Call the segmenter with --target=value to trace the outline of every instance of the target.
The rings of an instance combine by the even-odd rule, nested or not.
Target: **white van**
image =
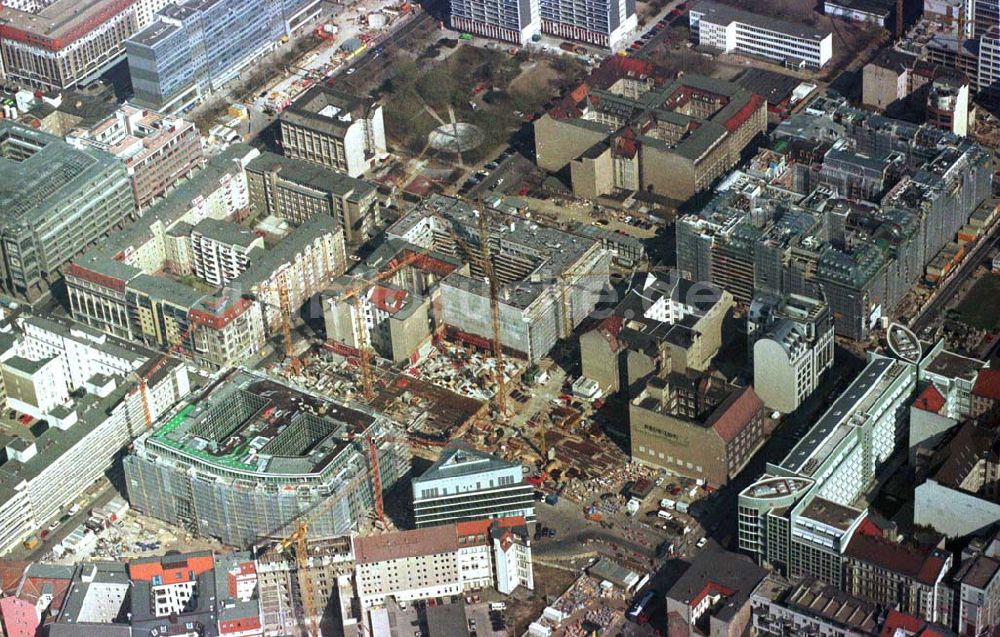
[[[667,510],[661,509],[658,512],[657,516],[660,518],[668,520],[672,519],[674,517]]]

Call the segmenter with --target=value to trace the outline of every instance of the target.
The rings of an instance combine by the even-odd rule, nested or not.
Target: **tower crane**
[[[295,356],[291,328],[291,316],[292,312],[286,275],[283,271],[278,277],[277,285],[262,285],[256,286],[256,290],[266,292],[272,291],[277,293],[279,302],[277,308],[280,314],[284,355],[289,360],[293,370],[296,374],[301,368],[301,361]],[[275,306],[261,299],[259,295],[251,292],[244,294],[244,298],[260,301],[262,305]]]
[[[315,591],[309,570],[308,546],[309,534],[308,516],[323,513],[337,501],[333,497],[312,510],[302,513],[297,520],[295,529],[292,533],[280,540],[278,544],[283,552],[293,547],[295,551],[297,572],[302,599],[302,610],[308,624],[310,637],[319,637],[321,633],[315,602]],[[381,488],[380,466],[378,459],[378,451],[374,435],[364,433],[363,438],[369,457],[370,472],[372,472],[375,510],[377,519],[384,524],[384,512]],[[381,440],[393,442],[409,442],[394,436],[383,436]],[[349,440],[359,440],[363,436],[348,435]]]

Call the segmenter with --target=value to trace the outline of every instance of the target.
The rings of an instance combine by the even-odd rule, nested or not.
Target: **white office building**
[[[800,24],[767,17],[706,0],[689,10],[691,32],[698,45],[719,50],[726,53],[743,54],[766,59],[791,67],[823,68],[833,57],[833,35],[831,31],[822,31]]]
[[[866,499],[880,469],[892,453],[906,429],[907,408],[916,387],[917,367],[909,363],[872,354],[866,367],[780,463],[768,466],[767,473],[740,493],[738,500],[738,535],[740,548],[754,556],[761,565],[769,564],[793,579],[809,574],[833,586],[842,586],[844,552],[858,526],[867,514]]]
[[[978,87],[981,92],[1000,97],[1000,24],[987,31],[980,40],[979,47],[978,74]]]
[[[0,555],[8,551],[54,517],[111,467],[118,453],[145,429],[145,413],[155,421],[191,390],[186,367],[174,358],[157,365],[158,353],[136,347],[81,326],[35,317],[25,317],[17,320],[21,332],[4,333],[1,362],[7,406],[44,420],[5,440],[5,459],[0,465]],[[139,376],[146,378],[145,389],[137,383]]]
[[[787,295],[783,298],[770,295],[760,295],[752,302],[748,322],[748,331],[752,349],[752,357],[754,368],[754,390],[768,409],[787,414],[798,408],[819,385],[823,373],[833,365],[834,343],[834,323],[828,305],[823,301],[799,295]]]
[[[535,520],[534,503],[531,486],[525,480],[523,467],[517,463],[506,462],[494,456],[469,449],[451,447],[444,450],[439,460],[421,476],[412,480],[415,521],[418,528],[448,524],[461,521],[521,516],[530,523]]]

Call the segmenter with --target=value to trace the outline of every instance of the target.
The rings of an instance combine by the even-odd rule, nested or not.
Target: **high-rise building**
[[[321,0],[180,0],[161,9],[151,24],[128,39],[125,44],[135,102],[171,113],[179,111],[236,78],[255,61],[273,49],[283,36],[293,34],[319,16]]]
[[[452,28],[482,36],[522,45],[530,42],[533,36],[540,33],[540,9],[538,0],[450,0],[450,23]]]
[[[541,24],[542,32],[566,39],[579,41],[614,50],[622,49],[628,42],[629,38],[636,30],[638,23],[634,0],[601,0],[597,2],[578,0],[540,0]]]
[[[33,297],[45,291],[45,286],[57,278],[61,268],[84,249],[116,226],[124,223],[135,212],[135,202],[125,166],[111,154],[92,148],[75,148],[60,138],[4,120],[0,124],[0,182],[7,185],[0,195],[0,235],[3,239],[2,285],[12,294]]]
[[[451,24],[454,29],[517,44],[525,44],[540,32],[571,40],[584,42],[608,49],[621,49],[638,26],[634,0],[600,0],[596,2],[584,2],[580,0],[451,0]]]
[[[525,481],[523,465],[504,461],[494,456],[470,449],[451,447],[443,451],[440,458],[423,475],[412,479],[413,501],[415,521],[418,528],[486,518],[523,517],[528,523],[535,520],[532,486]]]
[[[124,41],[142,27],[150,9],[162,7],[166,0],[38,0],[6,0],[0,15],[0,52],[3,76],[14,84],[43,89],[57,89],[73,87],[93,79],[119,61],[124,55]]]

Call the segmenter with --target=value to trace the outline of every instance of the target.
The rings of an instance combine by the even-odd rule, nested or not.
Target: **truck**
[[[679,512],[685,514],[689,512],[689,505],[681,500],[676,503],[675,509]]]
[[[678,503],[672,499],[662,498],[659,503],[660,508],[665,509],[675,509]]]
[[[545,496],[545,503],[552,506],[556,505],[558,501],[558,495],[554,493],[551,493]]]

